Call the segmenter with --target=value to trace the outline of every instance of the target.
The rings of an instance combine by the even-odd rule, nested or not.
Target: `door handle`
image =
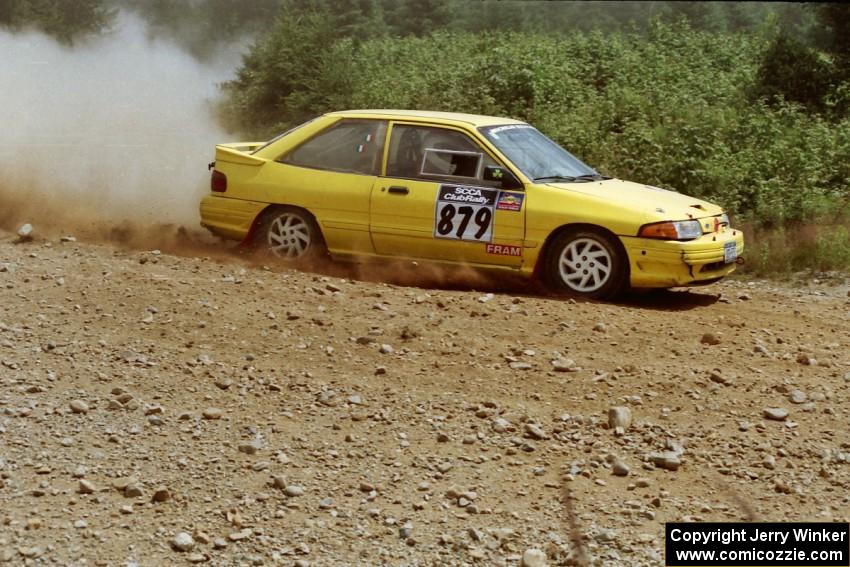
[[[394,194],[406,195],[409,193],[409,189],[407,187],[399,186],[391,186],[388,190],[389,193]]]

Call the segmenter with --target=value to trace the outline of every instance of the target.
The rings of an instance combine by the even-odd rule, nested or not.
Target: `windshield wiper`
[[[602,175],[598,173],[594,173],[592,174],[585,174],[577,176],[577,179],[584,180],[592,181],[612,179]]]
[[[566,181],[571,182],[576,180],[577,178],[573,176],[557,175],[552,176],[547,176],[534,178],[533,181],[537,182],[558,181]]]
[[[577,182],[588,182],[606,180],[612,178],[596,173],[591,174],[584,174],[576,176],[560,175],[546,176],[534,178],[534,182],[549,182],[554,181]]]

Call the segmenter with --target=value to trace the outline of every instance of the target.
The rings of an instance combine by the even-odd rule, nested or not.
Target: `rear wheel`
[[[628,262],[624,251],[615,238],[603,232],[589,229],[568,231],[556,236],[549,247],[546,262],[546,274],[550,287],[558,292],[598,299],[612,299],[628,286]]]
[[[290,207],[277,207],[265,213],[256,228],[254,239],[255,246],[262,251],[288,263],[302,263],[320,259],[326,256],[327,252],[321,232],[313,217],[301,209]]]

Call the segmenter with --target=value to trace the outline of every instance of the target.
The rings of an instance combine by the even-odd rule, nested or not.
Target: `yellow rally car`
[[[709,283],[731,274],[743,250],[743,237],[719,206],[675,192],[602,176],[528,124],[510,119],[451,113],[390,110],[331,112],[297,127],[268,142],[217,145],[209,193],[200,204],[201,224],[217,235],[254,244],[289,262],[302,262],[328,254],[337,257],[380,256],[452,263],[511,270],[528,276],[541,275],[554,289],[600,299],[610,298],[627,288],[661,288]]]

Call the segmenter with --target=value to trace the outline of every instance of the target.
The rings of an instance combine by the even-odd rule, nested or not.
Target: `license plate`
[[[728,242],[724,244],[724,262],[728,264],[736,261],[737,257],[736,242]]]

